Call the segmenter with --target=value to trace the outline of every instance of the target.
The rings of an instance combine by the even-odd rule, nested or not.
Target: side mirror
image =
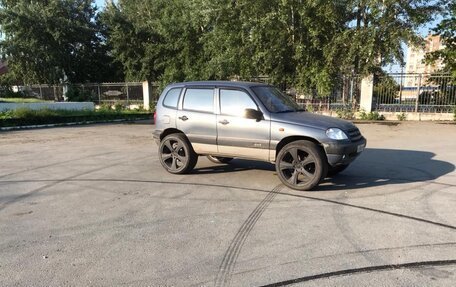
[[[263,113],[261,111],[254,109],[245,109],[245,118],[250,119],[255,119],[257,122],[262,120],[263,118]]]

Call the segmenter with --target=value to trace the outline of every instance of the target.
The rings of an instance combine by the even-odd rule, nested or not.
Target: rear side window
[[[179,99],[179,95],[180,95],[182,89],[180,88],[175,88],[168,91],[164,99],[163,104],[164,106],[172,108],[177,109]]]
[[[205,112],[213,112],[214,108],[214,89],[204,89],[190,88],[186,90],[183,105],[183,109],[187,110],[191,110]]]

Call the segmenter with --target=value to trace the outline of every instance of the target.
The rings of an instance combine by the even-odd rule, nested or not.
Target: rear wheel
[[[322,179],[326,176],[327,170],[327,165],[325,156],[322,150],[315,144],[311,142],[303,140],[299,140],[288,144],[281,149],[276,160],[276,171],[281,181],[287,186],[293,189],[300,190],[309,190],[317,186]]]
[[[233,158],[225,157],[220,157],[209,155],[206,157],[212,162],[220,164],[225,164],[230,162]]]
[[[198,156],[194,151],[192,147],[184,135],[179,133],[171,134],[165,137],[161,142],[159,148],[159,153],[160,161],[163,167],[169,172],[175,174],[182,174],[190,172],[195,166],[197,162]]]
[[[347,164],[345,165],[341,165],[333,167],[330,166],[328,169],[327,177],[328,176],[333,176],[345,170],[349,165]]]

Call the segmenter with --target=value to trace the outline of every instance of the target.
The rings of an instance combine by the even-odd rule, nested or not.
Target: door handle
[[[229,121],[225,119],[223,121],[219,121],[219,123],[225,125],[229,124]]]
[[[183,121],[187,121],[188,120],[188,116],[187,118],[185,115],[178,118]]]

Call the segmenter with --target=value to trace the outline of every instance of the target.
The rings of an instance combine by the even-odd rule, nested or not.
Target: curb
[[[11,131],[15,130],[36,129],[42,128],[63,127],[68,126],[87,125],[94,124],[111,123],[128,122],[144,120],[148,120],[151,118],[147,118],[143,117],[143,118],[121,119],[110,120],[90,121],[75,122],[65,123],[48,124],[38,125],[18,126],[6,127],[0,127],[0,131]]]

